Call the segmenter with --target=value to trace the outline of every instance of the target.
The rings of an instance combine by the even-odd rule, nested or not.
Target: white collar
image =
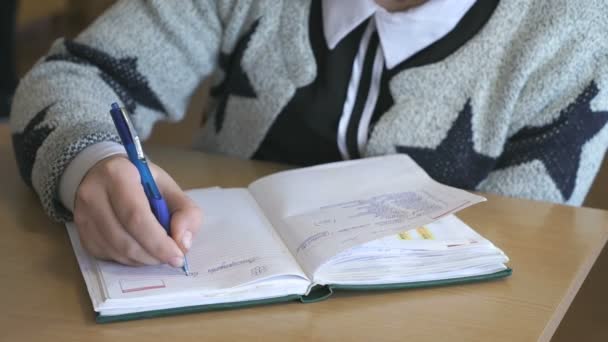
[[[406,11],[390,13],[380,6],[373,0],[323,0],[322,4],[324,33],[328,47],[332,49],[347,35],[369,17],[373,15],[382,48],[386,66],[390,69],[441,38],[451,31],[475,2],[475,0],[431,0],[419,6]]]

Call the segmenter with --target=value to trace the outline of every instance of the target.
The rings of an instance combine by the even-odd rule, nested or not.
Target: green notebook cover
[[[298,300],[304,303],[313,303],[326,299],[332,295],[335,290],[358,291],[374,291],[417,288],[462,284],[491,280],[508,277],[512,274],[512,270],[509,268],[505,270],[490,274],[441,280],[375,285],[336,285],[318,286],[312,289],[310,293],[306,296],[294,295],[266,299],[245,301],[230,303],[224,303],[183,307],[117,315],[105,316],[97,314],[96,319],[97,323],[106,323],[148,318],[207,311],[233,309]]]

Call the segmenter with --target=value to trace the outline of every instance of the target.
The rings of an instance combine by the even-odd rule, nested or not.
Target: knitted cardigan
[[[59,40],[20,82],[10,115],[13,141],[21,176],[36,191],[50,216],[61,221],[71,217],[58,198],[58,183],[65,168],[82,149],[101,141],[119,141],[108,113],[108,105],[118,99],[130,111],[138,133],[146,138],[157,120],[177,121],[183,117],[193,92],[203,79],[213,74],[217,83],[246,77],[254,93],[241,94],[228,84],[220,99],[223,104],[221,115],[211,115],[195,141],[196,148],[250,159],[278,115],[298,89],[314,81],[317,72],[307,33],[311,0],[196,0],[190,1],[132,0],[119,2],[73,40]],[[579,205],[585,197],[601,163],[608,141],[608,55],[607,2],[602,0],[502,0],[481,30],[452,54],[438,62],[401,71],[390,80],[390,92],[395,102],[374,126],[363,156],[396,153],[409,153],[434,179],[453,186],[512,196]],[[248,41],[238,65],[218,66],[219,56],[229,56],[246,33]],[[238,67],[238,78],[232,76]]]

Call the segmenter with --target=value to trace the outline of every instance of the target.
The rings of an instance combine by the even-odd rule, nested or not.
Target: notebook
[[[67,224],[68,232],[99,323],[207,310],[229,308],[296,300],[309,303],[328,298],[337,290],[376,290],[421,287],[502,278],[511,274],[507,255],[453,214],[457,211],[485,200],[480,196],[435,182],[409,156],[397,154],[321,165],[279,172],[256,180],[246,188],[212,188],[188,190],[187,194],[203,209],[204,221],[187,256],[192,274],[188,277],[180,270],[166,265],[131,267],[91,258],[81,246],[76,229],[72,223]]]

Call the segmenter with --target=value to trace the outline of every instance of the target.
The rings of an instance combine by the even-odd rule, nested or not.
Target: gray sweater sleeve
[[[569,93],[565,93],[544,108],[542,112],[535,115],[530,115],[521,127],[505,141],[502,153],[494,162],[493,169],[476,189],[486,192],[496,193],[509,196],[581,206],[600,167],[608,145],[608,120],[607,93],[601,90],[605,87],[606,74],[604,66],[599,66],[599,70],[590,74],[591,81],[583,79],[580,84],[572,83],[573,90]],[[523,124],[517,121],[518,127]]]
[[[177,121],[183,117],[191,95],[202,79],[211,73],[215,67],[224,28],[222,16],[214,0],[185,1],[156,1],[130,0],[117,3],[74,40],[57,40],[51,49],[20,82],[14,100],[11,116],[11,127],[15,152],[21,175],[26,182],[35,189],[47,213],[56,220],[70,219],[70,213],[61,205],[57,195],[59,179],[69,162],[84,148],[101,141],[119,141],[108,113],[110,103],[119,102],[131,112],[135,127],[143,138],[149,135],[155,120]]]

